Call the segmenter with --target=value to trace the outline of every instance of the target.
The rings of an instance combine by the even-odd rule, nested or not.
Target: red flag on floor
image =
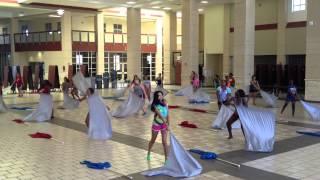
[[[192,128],[198,128],[197,125],[190,123],[188,121],[184,121],[179,124],[179,125],[183,127]]]
[[[13,119],[15,120],[11,120],[19,124],[24,124],[25,122],[23,120],[19,119]]]
[[[38,138],[51,139],[52,137],[50,134],[38,132],[37,133],[31,134],[28,135],[33,138]]]
[[[169,105],[169,107],[168,105],[169,109],[173,109],[180,108],[180,106],[176,105]]]

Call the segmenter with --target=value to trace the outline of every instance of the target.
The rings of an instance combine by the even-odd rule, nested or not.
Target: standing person
[[[248,105],[249,97],[248,99],[246,95],[244,91],[245,90],[239,89],[235,92],[235,96],[232,100],[234,103],[235,107],[239,106],[243,106],[248,107]],[[232,116],[231,116],[227,122],[227,127],[229,135],[228,139],[232,139],[233,138],[232,131],[232,124],[236,122],[239,118],[239,115],[236,108],[234,109],[236,109]],[[244,133],[242,125],[241,126],[242,131],[244,135]]]
[[[23,95],[22,89],[23,85],[23,81],[21,76],[20,73],[17,73],[16,78],[14,82],[14,83],[16,86],[18,90],[18,97],[22,97]]]
[[[231,87],[234,88],[235,88],[235,80],[233,76],[233,73],[229,73],[228,80],[230,84]]]
[[[3,87],[2,82],[0,82],[0,112],[7,112],[8,109],[4,101],[3,100],[3,96],[2,85]]]
[[[133,92],[136,95],[145,101],[145,100],[147,97],[149,101],[150,100],[143,85],[142,86],[140,78],[136,75],[135,74],[133,82],[131,84],[130,88]],[[146,113],[146,110],[144,106],[142,107],[143,115],[147,114]]]
[[[291,102],[292,106],[292,117],[294,117],[295,111],[295,103],[297,99],[297,89],[295,85],[294,84],[293,80],[290,80],[289,83],[287,91],[287,95],[285,103],[282,108],[281,112],[281,116],[282,114],[286,108],[289,102]]]
[[[112,88],[117,88],[117,70],[116,72],[113,68],[111,71],[111,76]]]
[[[198,89],[200,88],[200,81],[199,77],[197,73],[194,73],[194,77],[192,83],[193,88],[194,92]]]
[[[77,97],[78,101],[80,99],[79,94],[79,92],[75,85],[73,83],[71,79],[69,83],[70,83],[71,90],[71,94],[73,98],[73,99],[77,99],[74,97]]]
[[[30,114],[26,117],[23,119],[26,121],[31,121],[35,120],[39,122],[47,121],[54,118],[53,113],[53,102],[52,97],[50,94],[50,90],[52,86],[50,82],[48,80],[44,80],[41,85],[39,90],[40,98],[39,103],[36,109]]]
[[[63,106],[62,107],[66,109],[73,109],[78,107],[79,105],[79,101],[74,99],[69,96],[69,89],[71,86],[69,79],[66,76],[62,85],[63,98],[64,98]]]
[[[161,73],[159,73],[157,79],[156,77],[156,81],[157,87],[159,87],[163,88],[163,78]]]
[[[89,109],[89,111],[86,117],[85,122],[88,128],[88,135],[91,139],[100,140],[106,140],[111,138],[112,137],[112,133],[111,116],[109,112],[109,107],[105,105],[102,99],[99,95],[94,93],[94,89],[89,87],[87,91],[85,96],[79,100],[82,101],[87,98]]]
[[[224,80],[221,81],[221,86],[218,87],[216,92],[218,103],[218,105],[219,111],[220,109],[222,105],[222,104],[227,105],[228,105],[231,95],[231,90],[230,88],[226,86],[226,81]]]
[[[253,106],[254,105],[256,105],[255,101],[256,99],[257,94],[260,90],[260,87],[255,75],[253,75],[251,80],[250,83],[249,91],[250,93],[250,97],[252,97]]]
[[[149,80],[149,76],[146,76],[145,74],[144,78],[143,83],[147,96],[148,99],[150,99],[151,95],[151,81]]]
[[[151,150],[156,140],[158,134],[161,130],[162,142],[164,151],[165,159],[166,161],[168,156],[167,138],[167,134],[169,126],[169,114],[168,105],[166,101],[163,96],[163,93],[160,91],[156,91],[154,94],[154,98],[152,103],[151,105],[151,109],[154,113],[154,117],[152,125],[152,135],[148,148],[147,161],[151,160]]]
[[[214,82],[214,88],[218,88],[220,85],[221,80],[220,79],[219,75],[216,74],[214,80],[213,84]]]

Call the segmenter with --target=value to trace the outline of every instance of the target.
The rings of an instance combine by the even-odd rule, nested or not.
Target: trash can
[[[105,90],[107,88],[109,88],[109,73],[107,72],[106,71],[103,75],[103,82]]]
[[[98,89],[102,89],[102,75],[96,75],[96,79],[95,80],[96,84],[96,88]]]

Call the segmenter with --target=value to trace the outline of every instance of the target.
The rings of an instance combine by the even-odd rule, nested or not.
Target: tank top
[[[157,105],[154,107],[159,111],[160,115],[164,118],[167,118],[168,114],[168,108],[167,106]],[[161,125],[164,124],[163,120],[161,119],[157,116],[154,118],[153,124],[157,125]]]

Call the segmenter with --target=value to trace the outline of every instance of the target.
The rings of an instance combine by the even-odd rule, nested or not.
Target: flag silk
[[[73,79],[73,83],[82,94],[86,94],[87,89],[91,87],[87,80],[86,80],[81,72],[78,72],[74,77],[73,75],[72,81]]]
[[[277,97],[273,94],[269,94],[266,92],[261,90],[260,93],[263,99],[266,103],[268,106],[275,107],[276,105],[276,100],[279,98]]]
[[[115,117],[120,118],[124,118],[128,116],[132,115],[139,112],[139,111],[144,105],[144,99],[139,97],[132,92],[130,92],[128,97],[126,101],[125,101],[120,105],[118,107],[115,111],[112,112],[112,116]]]
[[[217,129],[222,129],[226,128],[226,124],[227,122],[234,112],[234,110],[229,107],[222,104],[221,109],[220,109],[218,114],[214,120],[213,120],[212,124],[212,128]],[[241,126],[240,121],[236,121],[236,122],[232,124],[232,128],[241,128]]]
[[[239,115],[239,118],[241,122],[244,132],[246,144],[246,150],[250,151],[261,152],[272,152],[275,140],[275,115],[272,111],[256,108],[251,107],[237,106],[236,108]]]
[[[188,85],[190,86],[187,86],[181,89],[177,92],[176,91],[175,96],[188,96],[188,97],[192,95],[193,93],[193,89],[192,85]]]
[[[169,154],[168,159],[164,166],[162,167],[147,171],[143,172],[142,174],[146,176],[165,175],[173,177],[190,177],[198,175],[202,172],[202,167],[197,160],[195,160],[189,152],[185,150],[172,133],[170,131],[170,150]]]
[[[300,101],[303,107],[310,117],[312,121],[320,121],[320,107],[316,105],[302,101]]]

